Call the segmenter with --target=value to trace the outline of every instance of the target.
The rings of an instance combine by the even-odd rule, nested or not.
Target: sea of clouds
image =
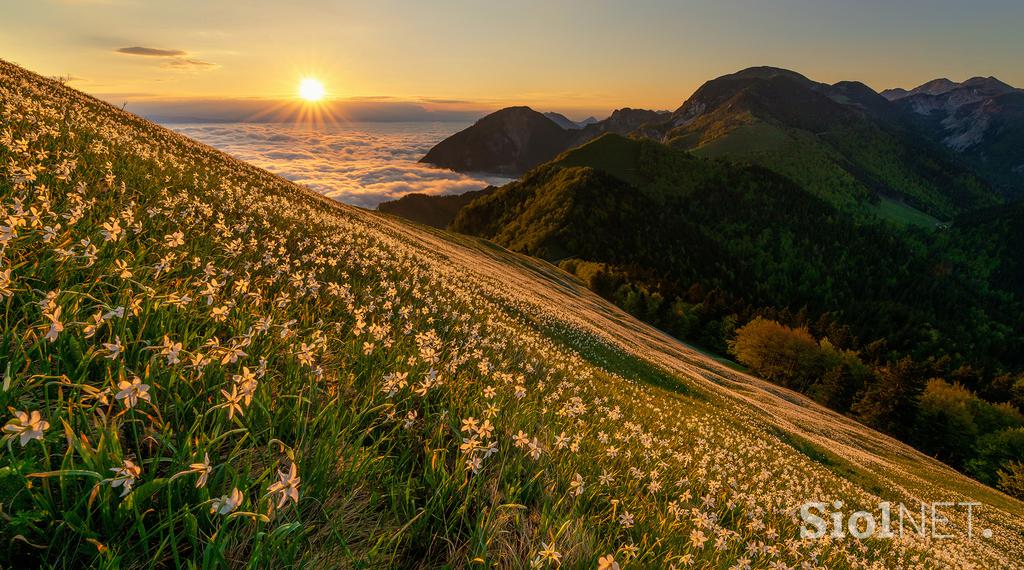
[[[278,123],[232,123],[166,124],[169,128],[339,201],[371,209],[383,201],[391,200],[413,192],[429,194],[456,194],[483,188],[490,184],[503,185],[508,179],[479,175],[466,175],[417,163],[431,147],[448,136],[466,127],[468,123],[426,122],[368,122],[324,125]]]

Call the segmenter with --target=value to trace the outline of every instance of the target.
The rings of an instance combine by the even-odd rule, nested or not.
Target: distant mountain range
[[[911,90],[893,89],[883,91],[882,95],[895,104],[899,110],[913,119],[920,130],[966,158],[975,170],[985,176],[1003,194],[1016,197],[1024,197],[1024,90],[1013,87],[993,77],[976,77],[960,83],[944,79],[934,80]]]
[[[769,67],[755,67],[708,81],[672,113],[625,109],[583,127],[558,114],[541,114],[522,106],[495,112],[437,145],[421,161],[460,171],[482,171],[517,176],[605,133],[654,139],[701,156],[721,157],[764,166],[790,178],[813,194],[848,212],[926,225],[952,219],[957,214],[1001,202],[1006,197],[1024,196],[1024,157],[1019,143],[1024,135],[1024,92],[992,78],[976,78],[960,83],[939,79],[909,91],[892,89],[881,95],[860,82],[817,83],[793,71]]]

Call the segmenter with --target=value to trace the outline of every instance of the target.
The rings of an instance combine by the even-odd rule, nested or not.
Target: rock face
[[[962,155],[1003,194],[1015,199],[1024,196],[1024,103],[1024,91],[1009,85],[993,77],[974,77],[959,84],[945,79],[934,80],[911,90],[893,89],[882,93],[902,112],[913,119],[922,131],[933,137],[952,150]]]
[[[432,148],[420,161],[462,172],[484,172],[515,176],[539,165],[567,149],[576,136],[574,131],[566,130],[544,115],[524,106],[506,108],[486,116],[468,128],[453,135]]]

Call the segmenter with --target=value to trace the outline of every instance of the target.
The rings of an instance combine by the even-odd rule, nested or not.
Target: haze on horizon
[[[768,7],[761,2],[728,0],[692,2],[638,1],[493,2],[459,1],[332,2],[321,0],[288,3],[254,0],[242,6],[225,0],[182,0],[174,3],[133,0],[0,0],[0,56],[42,74],[69,77],[73,87],[145,114],[176,109],[183,115],[224,112],[243,98],[250,107],[268,101],[294,101],[299,80],[312,76],[325,82],[328,99],[354,117],[372,120],[466,120],[502,106],[521,104],[565,113],[576,120],[626,106],[673,110],[706,80],[750,66],[769,65],[792,69],[819,81],[860,80],[873,88],[912,87],[940,76],[960,81],[976,75],[993,76],[1013,85],[1024,85],[1024,68],[1018,63],[1024,42],[1018,28],[1024,17],[1024,3],[1010,0],[980,0],[967,4],[951,0],[901,2],[781,0]]]

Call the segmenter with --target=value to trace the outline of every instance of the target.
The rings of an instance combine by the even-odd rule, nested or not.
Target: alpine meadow
[[[3,406],[12,410],[0,479],[5,558],[60,567],[162,565],[417,565],[584,566],[602,559],[638,565],[884,567],[946,565],[1010,566],[1024,551],[1021,505],[902,445],[784,390],[723,366],[613,308],[549,266],[493,247],[338,204],[6,62],[2,65],[3,261]],[[794,507],[810,497],[856,505],[921,501],[978,501],[972,526],[993,530],[992,539],[879,538],[865,542],[800,540]],[[966,525],[965,513],[950,513],[950,527]]]
[[[293,2],[85,0],[0,0],[0,569],[92,569],[900,570],[1021,568],[1024,557],[1024,142],[1023,5],[994,1],[913,0],[885,5],[842,0],[747,2],[639,0],[630,3],[304,0]]]

